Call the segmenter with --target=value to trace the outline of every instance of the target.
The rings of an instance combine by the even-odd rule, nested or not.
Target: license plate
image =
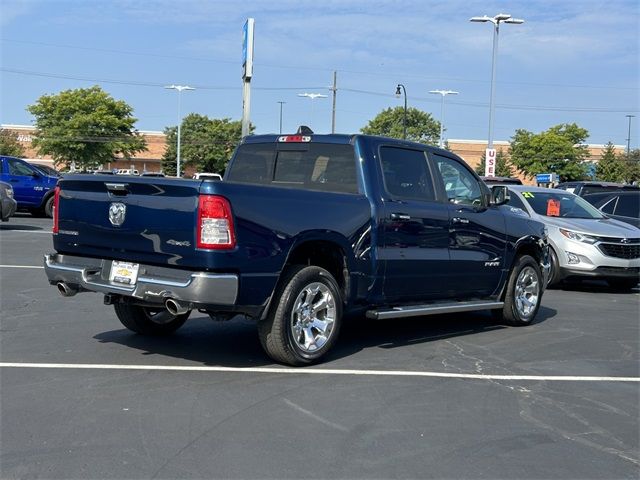
[[[113,261],[110,272],[109,280],[115,282],[129,285],[133,285],[136,283],[139,269],[139,264],[129,262]]]

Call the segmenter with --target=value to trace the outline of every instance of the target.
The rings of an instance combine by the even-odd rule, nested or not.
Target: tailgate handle
[[[116,195],[127,195],[129,192],[129,185],[124,183],[105,183],[105,185],[108,191]]]

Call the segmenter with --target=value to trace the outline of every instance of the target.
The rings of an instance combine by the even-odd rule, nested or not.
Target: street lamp
[[[276,102],[280,104],[279,129],[279,133],[282,134],[282,128],[283,110],[283,104],[287,103],[283,101],[280,101]]]
[[[304,92],[306,93],[298,93],[297,96],[300,97],[305,97],[310,99],[311,101],[311,116],[310,123],[313,123],[313,117],[314,107],[313,107],[315,99],[320,98],[326,98],[329,96],[319,93],[308,93]]]
[[[492,63],[491,88],[490,99],[489,126],[488,149],[493,149],[493,132],[494,110],[495,85],[496,71],[496,61],[498,45],[499,29],[500,23],[515,24],[523,24],[525,20],[512,18],[509,14],[501,13],[493,17],[489,17],[485,15],[481,17],[473,17],[469,20],[472,22],[479,22],[484,23],[489,22],[493,23],[494,27]]]
[[[403,127],[403,139],[407,139],[407,100],[406,89],[403,84],[398,84],[396,90],[395,94],[398,99],[403,92],[404,94],[404,106]]]
[[[440,131],[440,137],[439,144],[440,148],[444,148],[444,121],[445,115],[444,117],[445,108],[444,110],[445,98],[448,95],[457,95],[459,92],[448,90],[432,90],[428,92],[431,94],[437,94],[441,95],[441,108]]]
[[[170,85],[163,88],[177,90],[178,92],[178,120],[177,143],[177,160],[176,177],[180,178],[181,156],[181,125],[182,121],[181,112],[181,95],[182,91],[189,90],[195,90],[195,88],[189,86],[175,85]]]

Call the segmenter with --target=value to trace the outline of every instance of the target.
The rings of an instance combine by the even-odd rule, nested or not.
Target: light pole
[[[310,99],[311,101],[311,123],[313,123],[313,110],[314,112],[313,106],[315,99],[320,98],[327,98],[328,96],[323,94],[317,93],[308,93],[304,92],[306,93],[298,93],[297,96],[300,97],[305,97]]]
[[[484,16],[480,17],[473,17],[469,20],[472,22],[491,22],[494,26],[492,62],[491,87],[490,100],[488,147],[488,149],[493,149],[493,133],[494,111],[495,86],[496,72],[496,61],[498,46],[499,29],[500,23],[517,24],[523,24],[525,20],[512,18],[509,14],[501,13],[493,17]]]
[[[635,117],[635,115],[631,115],[629,114],[625,116],[628,118],[628,136],[626,140],[627,140],[627,155],[630,155],[630,150],[631,130],[631,119]]]
[[[440,148],[444,148],[444,122],[445,114],[444,116],[445,111],[444,107],[445,103],[445,97],[448,95],[457,95],[459,92],[448,90],[432,90],[428,92],[431,94],[437,94],[441,95],[441,108],[440,131],[440,137],[439,144]]]
[[[283,107],[283,106],[287,102],[281,101],[276,102],[280,104],[279,129],[279,133],[282,134]]]
[[[180,178],[181,156],[181,125],[182,121],[181,112],[181,95],[182,91],[187,90],[195,90],[195,88],[189,86],[175,85],[164,86],[168,89],[178,90],[178,119],[177,142],[177,158],[176,177]]]
[[[398,99],[403,92],[404,94],[404,106],[403,127],[403,139],[407,139],[407,98],[406,89],[403,84],[398,84],[396,90],[395,94]],[[402,88],[402,93],[401,91]]]

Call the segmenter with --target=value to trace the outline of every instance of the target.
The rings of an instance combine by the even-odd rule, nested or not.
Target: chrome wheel
[[[535,312],[538,304],[540,293],[539,277],[535,269],[530,266],[525,266],[520,272],[516,281],[515,290],[515,305],[519,315],[523,318],[527,318]]]
[[[294,342],[299,349],[305,352],[314,352],[322,348],[327,342],[331,336],[336,318],[336,305],[334,297],[330,290],[325,284],[318,282],[312,282],[302,289],[296,298],[291,311],[291,330]]]

